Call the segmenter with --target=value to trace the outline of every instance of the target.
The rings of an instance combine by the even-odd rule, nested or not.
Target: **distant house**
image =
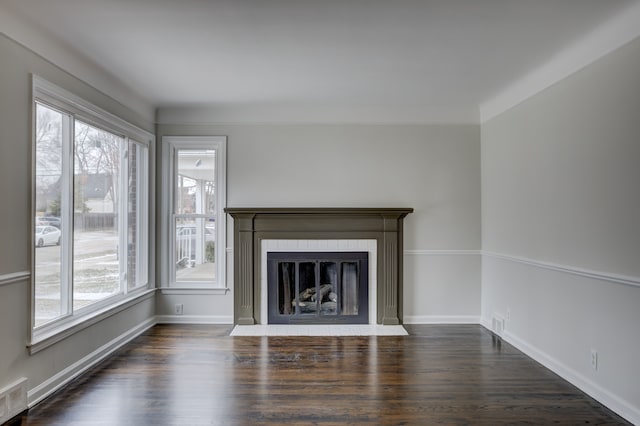
[[[114,213],[114,204],[112,198],[112,190],[113,180],[111,174],[101,173],[98,174],[89,174],[85,175],[80,179],[76,179],[76,185],[82,185],[76,191],[80,190],[86,207],[90,213]]]
[[[113,179],[111,174],[103,173],[78,175],[74,183],[76,187],[74,192],[77,198],[76,203],[76,209],[80,210],[81,203],[84,203],[84,213],[114,213],[114,205],[112,197],[112,193]],[[58,180],[47,187],[47,192],[37,197],[42,201],[42,205],[37,205],[37,210],[47,215],[59,216],[59,212],[55,212],[55,206],[59,201],[61,190],[61,182]]]

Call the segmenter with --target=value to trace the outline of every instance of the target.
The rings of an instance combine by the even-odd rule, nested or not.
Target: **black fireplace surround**
[[[368,252],[267,252],[268,320],[269,324],[334,324],[338,323],[355,324],[368,324]]]
[[[284,239],[288,240],[305,239],[375,239],[377,248],[376,261],[376,323],[390,325],[402,324],[403,310],[402,304],[403,294],[402,260],[403,254],[403,220],[406,215],[413,212],[413,208],[317,208],[241,207],[235,208],[227,207],[224,211],[233,217],[234,295],[234,325],[247,325],[260,323],[261,313],[261,248],[262,240]]]

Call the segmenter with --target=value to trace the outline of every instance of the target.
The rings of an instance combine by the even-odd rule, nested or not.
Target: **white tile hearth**
[[[236,325],[229,336],[404,336],[409,335],[402,325],[356,324],[334,325],[335,324],[327,325],[316,324],[308,325],[259,324],[257,325]]]

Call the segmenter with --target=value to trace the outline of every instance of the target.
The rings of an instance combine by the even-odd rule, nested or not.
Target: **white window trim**
[[[226,154],[227,136],[163,136],[162,141],[162,180],[161,185],[162,191],[160,229],[160,251],[159,256],[164,266],[160,272],[160,288],[164,290],[171,289],[192,290],[196,292],[200,290],[206,290],[208,295],[213,288],[224,295],[228,290],[226,275],[226,215],[224,211],[226,204]],[[215,244],[216,268],[216,280],[209,282],[176,282],[172,260],[172,255],[174,248],[175,232],[173,220],[174,196],[175,158],[174,154],[176,149],[212,149],[216,151],[215,177],[216,181],[216,240]]]
[[[149,213],[150,211],[149,206],[150,194],[152,187],[150,180],[150,171],[149,162],[151,154],[148,144],[141,144],[147,146],[147,155],[139,159],[141,164],[137,166],[143,169],[142,176],[146,176],[143,182],[138,182],[138,188],[135,189],[139,192],[139,205],[138,207],[139,217],[145,218],[140,225],[147,223],[146,229],[144,226],[137,226],[136,231],[136,241],[142,241],[141,245],[147,247],[147,249],[138,254],[136,265],[136,278],[141,274],[146,282],[147,289],[151,283],[149,281],[151,264],[149,255],[151,248],[150,244],[152,240],[150,235],[151,227],[151,219]],[[146,185],[147,191],[138,191],[140,187]],[[142,265],[147,265],[147,271],[143,270]]]
[[[32,75],[32,90],[33,100],[38,99],[57,106],[73,114],[79,119],[84,122],[111,130],[145,145],[149,146],[155,139],[154,135],[132,124],[109,112],[100,108],[70,92],[36,75]]]
[[[128,307],[147,299],[153,295],[154,291],[150,290],[148,278],[151,274],[153,265],[149,260],[149,253],[151,249],[150,227],[146,227],[146,249],[143,257],[147,260],[147,282],[131,290],[127,288],[122,292],[54,320],[35,328],[35,318],[35,242],[31,242],[31,296],[30,339],[27,346],[32,354],[37,352]],[[148,155],[151,155],[151,146],[155,140],[154,135],[102,109],[66,90],[57,86],[38,76],[32,74],[32,118],[31,129],[34,129],[36,118],[35,110],[37,101],[62,111],[85,123],[99,127],[124,137],[127,144],[132,141],[146,147]],[[142,214],[147,214],[151,211],[149,204],[149,194],[145,194],[141,202],[145,203]],[[149,192],[151,188],[147,157],[145,182]],[[70,258],[71,244],[66,243],[64,257]],[[32,206],[35,206],[35,179],[32,183]],[[33,154],[32,174],[35,169],[35,148]],[[31,229],[34,229],[35,222],[31,222]],[[33,211],[30,220],[35,221]],[[72,152],[64,155],[71,156]],[[70,229],[69,222],[66,229]]]

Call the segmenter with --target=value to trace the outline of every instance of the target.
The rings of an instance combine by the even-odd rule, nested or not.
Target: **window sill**
[[[163,288],[158,289],[162,295],[225,295],[231,290],[228,288],[209,288],[183,287],[185,288],[177,287],[172,288],[168,287]]]
[[[155,289],[147,289],[142,292],[109,306],[86,315],[79,316],[71,321],[44,333],[40,333],[32,338],[32,340],[27,346],[31,355],[47,348],[71,336],[76,333],[137,304],[153,297],[155,293]]]

